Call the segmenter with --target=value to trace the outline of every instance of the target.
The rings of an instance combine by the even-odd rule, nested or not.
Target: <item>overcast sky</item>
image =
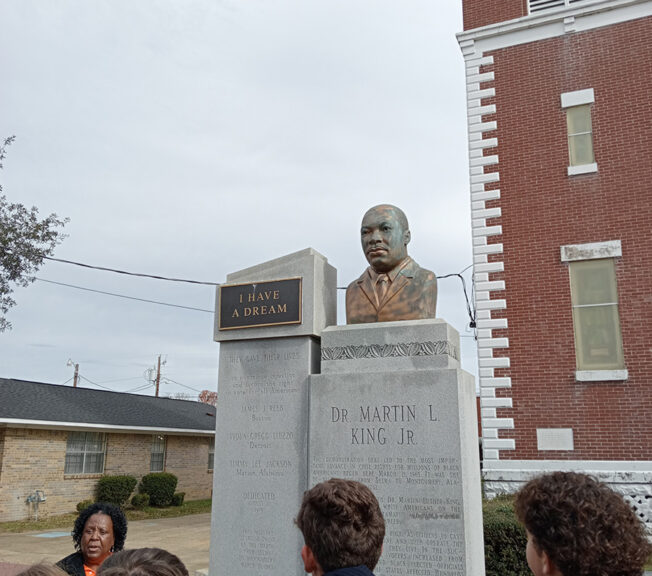
[[[338,269],[338,286],[346,286],[367,266],[359,242],[359,223],[366,209],[380,203],[395,203],[408,214],[412,236],[409,252],[420,265],[441,275],[463,271],[472,263],[463,59],[454,35],[462,29],[461,1],[313,0],[0,0],[0,138],[16,134],[0,176],[8,200],[38,207],[43,217],[52,212],[71,219],[55,257],[135,272],[222,283],[228,273],[312,246]],[[216,388],[219,345],[212,340],[212,313],[151,304],[38,281],[14,292],[17,305],[8,315],[14,330],[0,334],[0,376],[71,385],[73,368],[66,365],[69,358],[80,365],[81,386],[153,392],[144,375],[164,355],[162,395]],[[40,279],[212,311],[215,288],[130,277],[48,261],[37,274]],[[453,278],[439,280],[438,314],[462,334],[463,367],[476,374],[476,354],[460,280]],[[345,324],[343,291],[339,291],[338,323]],[[471,269],[464,273],[470,291]]]

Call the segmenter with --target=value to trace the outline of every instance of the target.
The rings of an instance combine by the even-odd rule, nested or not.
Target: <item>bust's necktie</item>
[[[376,294],[378,306],[382,303],[387,293],[389,285],[389,277],[385,274],[380,274],[377,279],[376,284]]]

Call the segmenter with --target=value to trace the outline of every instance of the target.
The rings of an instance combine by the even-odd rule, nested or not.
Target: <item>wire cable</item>
[[[147,383],[147,384],[125,391],[125,393],[131,393],[144,390],[148,388],[154,387],[154,383]]]
[[[86,377],[80,374],[79,373],[79,378],[91,384],[99,387],[112,392],[118,392],[115,390],[92,381]]]
[[[36,279],[42,282],[68,287],[75,288],[81,290],[122,298],[160,305],[210,313],[214,315],[214,310],[201,309],[193,307],[168,303],[165,302],[152,300],[135,297],[109,292],[93,289],[65,283],[53,281],[37,277]]]
[[[97,266],[74,261],[45,256],[44,259],[57,262],[64,263],[91,269],[116,273],[126,275],[169,281],[204,285],[217,286],[221,285],[220,283],[200,281],[176,278],[167,277],[142,273],[138,273],[105,267]]]
[[[161,378],[165,380],[181,386],[189,389],[198,393],[201,393],[201,391],[187,385],[183,384],[168,377],[162,376]]]

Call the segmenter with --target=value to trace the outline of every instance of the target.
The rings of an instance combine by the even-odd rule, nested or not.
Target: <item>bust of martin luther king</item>
[[[346,306],[347,324],[351,324],[431,318],[435,318],[437,291],[437,281],[434,273],[421,267],[407,255],[407,246],[411,238],[407,219],[403,211],[392,205],[384,204],[368,209],[363,218],[361,228],[361,241],[363,250],[369,266],[360,277],[349,285],[346,292]]]

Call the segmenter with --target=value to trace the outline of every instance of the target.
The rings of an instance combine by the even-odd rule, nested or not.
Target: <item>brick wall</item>
[[[209,438],[194,438],[189,443],[187,437],[173,436],[167,436],[167,448],[165,469],[178,477],[178,484],[177,491],[186,493],[185,500],[193,500],[211,497],[212,492],[213,471],[208,471],[208,460]]]
[[[509,348],[494,350],[494,356],[510,356],[511,368],[496,370],[494,375],[511,377],[512,389],[495,391],[497,396],[512,396],[514,408],[498,408],[498,417],[514,418],[514,430],[501,430],[500,438],[516,438],[516,451],[501,450],[501,459],[652,460],[652,432],[646,415],[652,414],[652,355],[650,351],[649,325],[652,320],[652,293],[649,273],[652,268],[652,203],[650,199],[652,130],[649,105],[652,82],[652,62],[643,56],[652,44],[652,17],[493,51],[493,63],[482,71],[494,71],[496,98],[486,99],[483,104],[496,103],[496,114],[482,120],[497,120],[497,130],[485,133],[484,138],[498,138],[499,147],[486,150],[485,155],[499,154],[499,165],[484,170],[500,170],[500,200],[487,201],[487,208],[501,207],[501,216],[487,221],[487,225],[502,225],[502,235],[488,240],[503,243],[503,254],[489,258],[504,261],[504,272],[490,274],[490,280],[505,280],[506,290],[492,293],[492,299],[506,298],[507,309],[493,313],[493,318],[508,317],[508,330],[494,330],[494,337],[509,337]],[[620,316],[628,380],[624,382],[575,383],[575,358],[568,269],[560,260],[560,245],[616,240],[621,240],[623,257],[616,260]],[[593,87],[595,96],[592,113],[597,173],[569,177],[565,117],[560,105],[560,93]],[[574,451],[537,451],[536,428],[569,428],[574,429]]]
[[[1,480],[2,470],[2,465],[4,449],[4,444],[5,430],[4,428],[0,428],[0,478]]]
[[[463,16],[464,30],[468,30],[499,22],[515,19],[524,16],[528,14],[527,4],[527,0],[500,0],[496,1],[482,0],[463,0]]]
[[[93,499],[96,484],[101,475],[64,475],[67,431],[9,428],[0,431],[0,518],[4,521],[28,519],[33,511],[25,502],[28,495],[36,489],[45,490],[47,501],[39,505],[39,517],[75,511],[76,503],[86,499]],[[179,482],[177,490],[186,492],[186,499],[190,500],[210,497],[212,489],[212,473],[207,472],[209,438],[200,436],[168,436],[165,470],[178,476]],[[135,476],[139,479],[150,471],[151,434],[108,434],[105,468],[105,474],[118,475],[127,474]]]
[[[132,475],[139,479],[144,474],[149,473],[151,447],[152,441],[152,435],[134,434],[110,434],[107,443],[107,450],[105,462],[105,474],[110,475]]]

